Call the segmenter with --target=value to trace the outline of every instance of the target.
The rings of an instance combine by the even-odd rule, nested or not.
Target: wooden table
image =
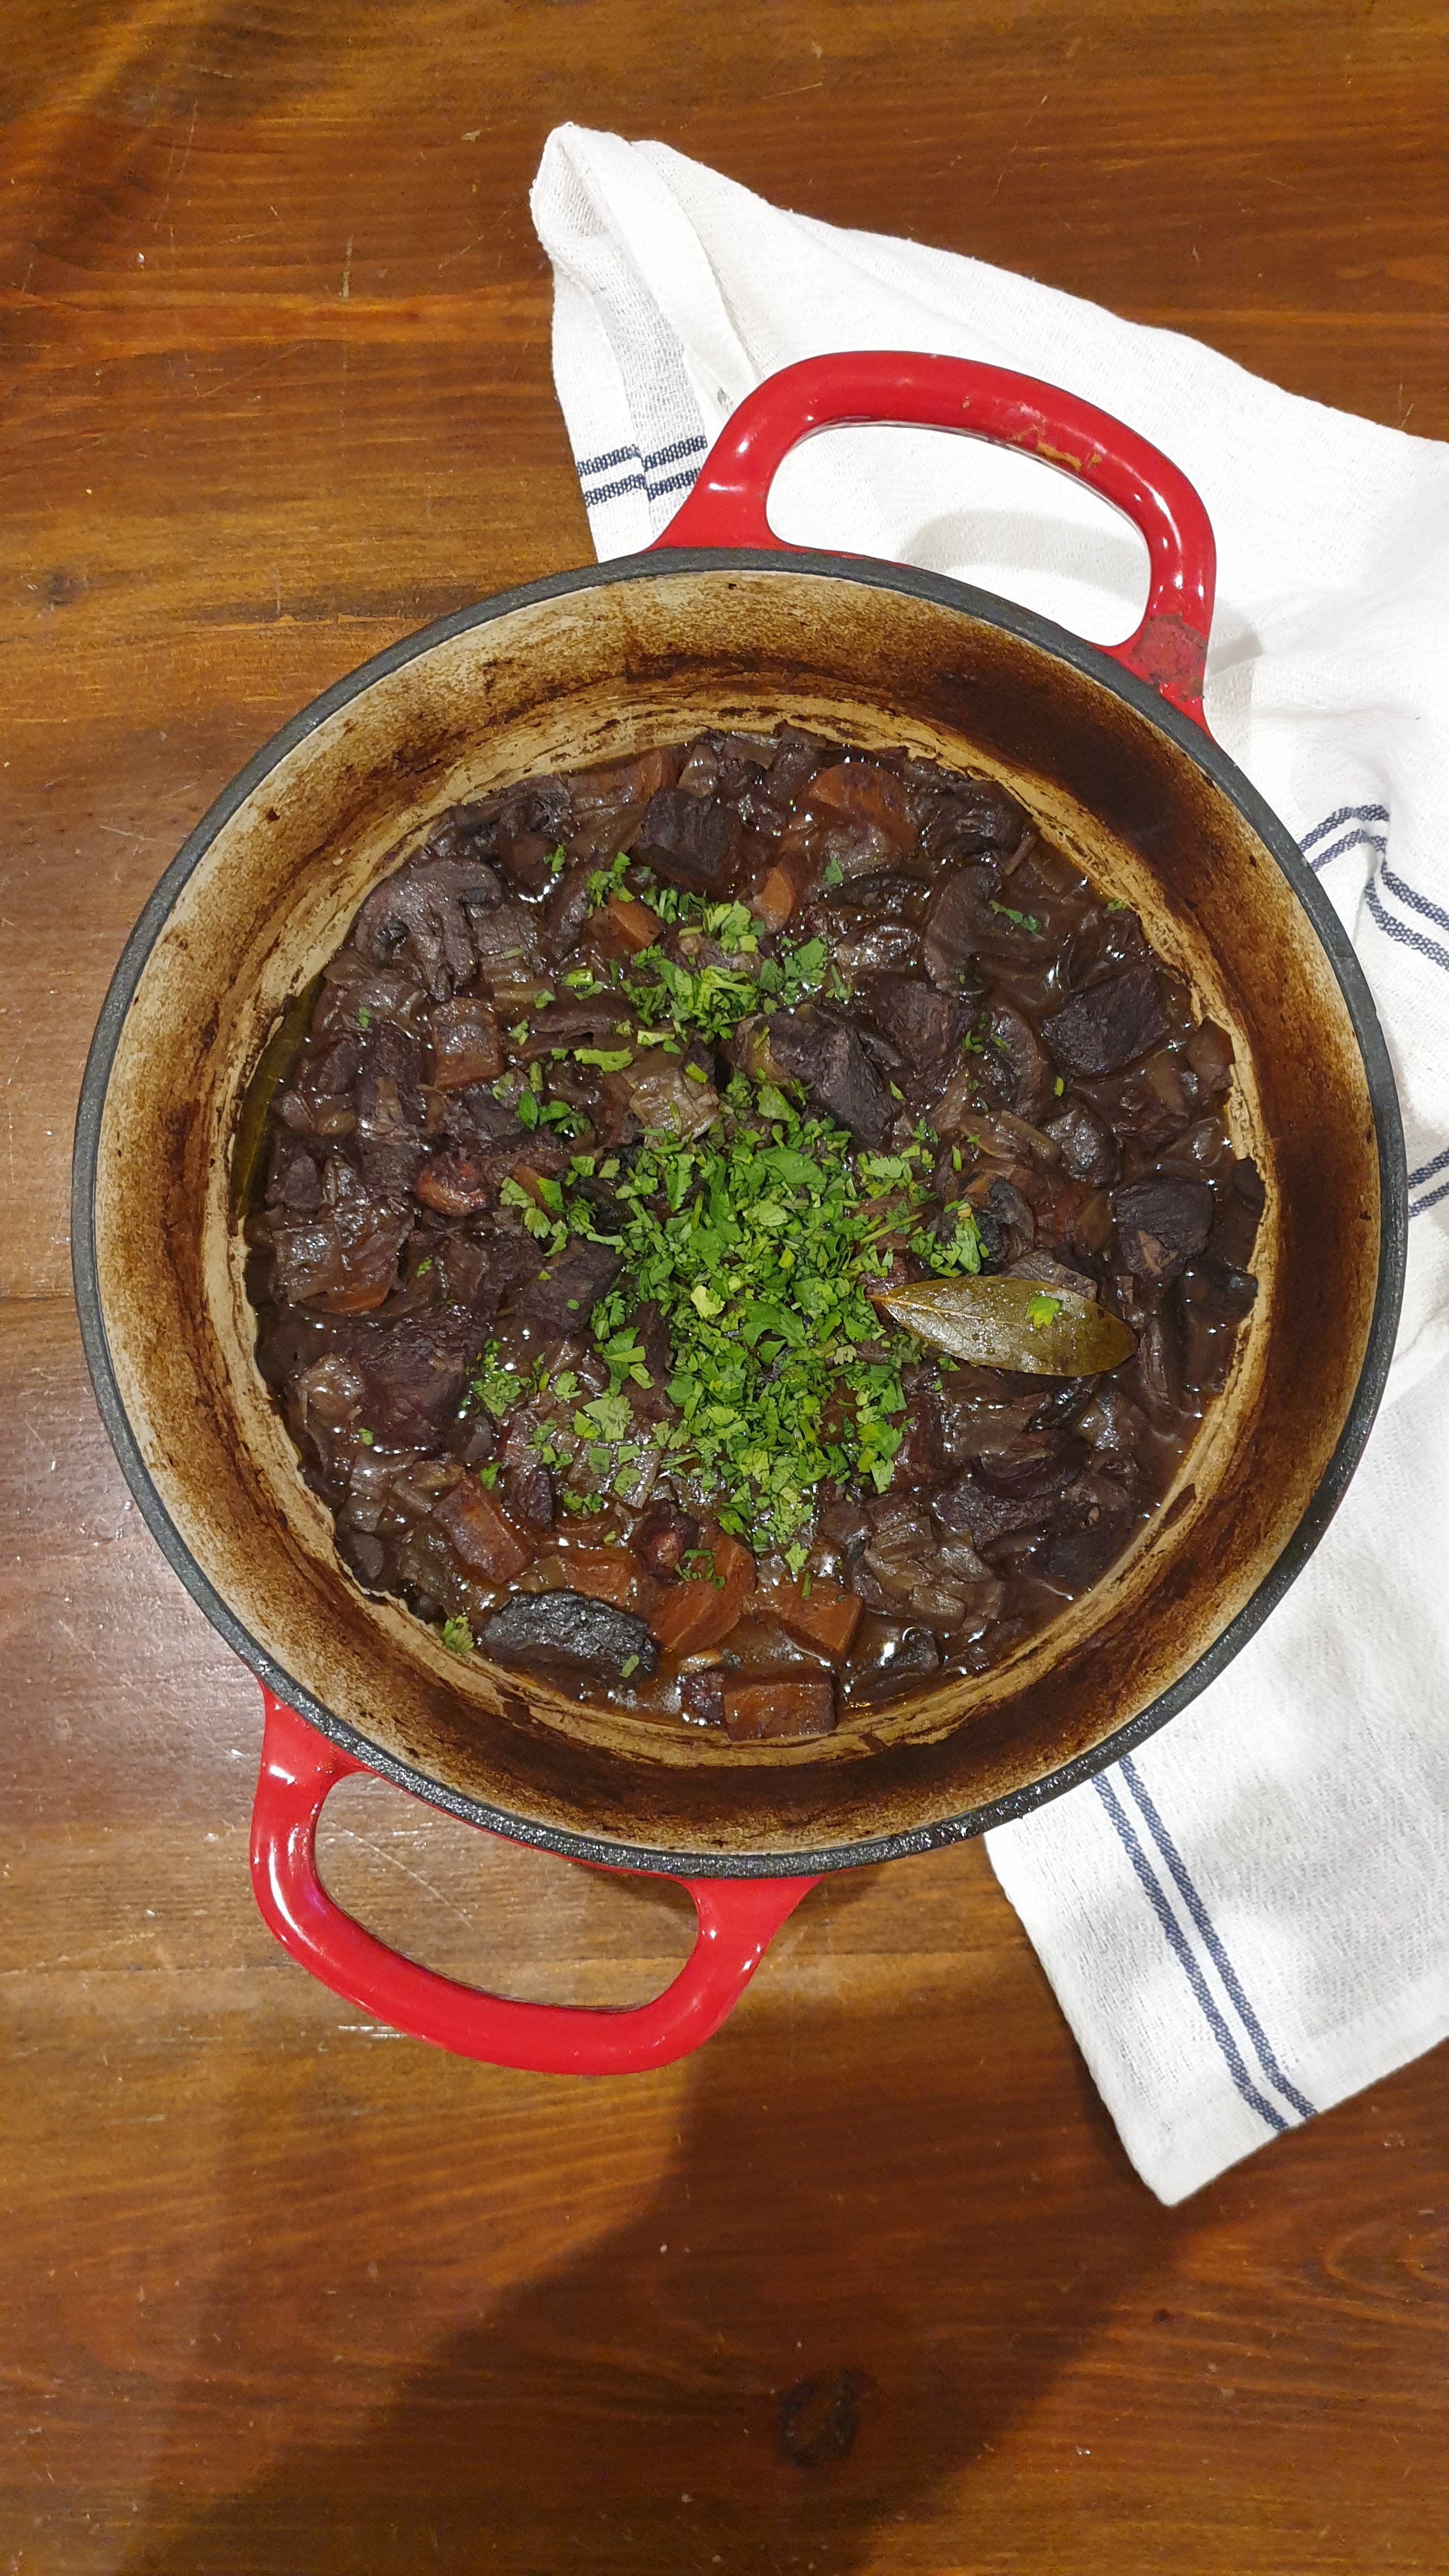
[[[175,844],[244,757],[317,689],[408,628],[489,590],[587,558],[588,537],[549,376],[549,280],[526,210],[542,138],[562,118],[658,137],[818,216],[951,244],[1204,339],[1301,392],[1434,435],[1447,429],[1431,194],[1441,95],[1432,0],[703,0],[65,0],[10,0],[1,52],[10,114],[0,267],[12,370],[0,466],[13,539],[2,629],[6,1218],[0,1238],[5,1423],[3,1962],[8,2015],[0,2569],[28,2576],[560,2576],[1021,2571],[1023,2576],[1349,2576],[1445,2567],[1442,2288],[1428,2262],[1445,2127],[1443,2058],[1410,2067],[1166,2214],[1131,2174],[1025,1941],[974,1846],[822,1889],[790,1926],[735,2022],[700,2058],[655,2076],[589,2086],[476,2069],[396,2039],[304,1978],[262,1932],[244,1870],[259,1699],[139,1527],[91,1407],[69,1306],[65,1206],[70,1118],[88,1033],[125,931]],[[670,1892],[584,1877],[360,1784],[333,1802],[325,1863],[342,1900],[428,1961],[538,1995],[626,2001],[662,1984],[687,1935]]]

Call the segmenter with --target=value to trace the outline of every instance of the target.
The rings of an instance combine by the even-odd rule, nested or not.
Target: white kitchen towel
[[[826,350],[897,347],[990,360],[1054,381],[1126,420],[1185,468],[1204,498],[1218,536],[1219,588],[1205,701],[1213,732],[1297,835],[1359,951],[1386,1029],[1404,1105],[1412,1183],[1408,1291],[1388,1396],[1355,1483],[1315,1558],[1257,1637],[1181,1718],[1101,1777],[987,1838],[994,1869],[1035,1945],[1135,2166],[1161,2199],[1175,2203],[1261,2144],[1371,2083],[1449,2034],[1449,740],[1449,451],[1286,394],[1210,350],[969,258],[794,216],[664,146],[563,126],[548,139],[531,203],[555,272],[554,370],[600,557],[641,548],[664,529],[733,405],[780,365]],[[921,429],[854,428],[811,440],[781,469],[770,514],[782,537],[915,563],[1006,595],[1104,643],[1131,631],[1146,593],[1146,549],[1095,497],[1035,462]]]

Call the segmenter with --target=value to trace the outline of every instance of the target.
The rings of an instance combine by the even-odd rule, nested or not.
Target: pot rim
[[[542,577],[472,604],[403,637],[332,684],[275,733],[233,777],[186,838],[149,897],[120,955],[90,1044],[76,1114],[71,1197],[73,1281],[83,1349],[102,1421],[133,1497],[167,1562],[214,1627],[268,1689],[369,1770],[468,1823],[571,1859],[675,1878],[809,1877],[933,1850],[1023,1816],[1106,1769],[1174,1718],[1225,1669],[1286,1593],[1322,1538],[1359,1461],[1386,1385],[1404,1290],[1409,1186],[1401,1117],[1390,1057],[1362,966],[1324,891],[1281,821],[1210,734],[1100,648],[1039,614],[947,576],[871,558],[805,549],[660,548]],[[1374,1122],[1380,1189],[1379,1274],[1360,1374],[1336,1445],[1293,1535],[1242,1608],[1179,1679],[1105,1739],[1030,1785],[930,1825],[819,1851],[773,1854],[670,1853],[534,1822],[465,1795],[396,1759],[320,1703],[251,1636],[193,1559],[144,1463],[119,1392],[100,1296],[94,1217],[99,1141],[111,1069],[131,1000],[177,896],[225,824],[268,775],[319,726],[377,682],[446,641],[517,611],[611,583],[738,571],[820,576],[913,595],[1003,629],[1111,691],[1164,734],[1229,799],[1286,876],[1332,966],[1360,1049]]]

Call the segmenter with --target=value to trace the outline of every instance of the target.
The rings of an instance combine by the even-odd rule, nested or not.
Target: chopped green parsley
[[[890,1479],[906,1403],[900,1371],[917,1353],[914,1341],[883,1323],[867,1292],[906,1239],[938,1273],[980,1265],[979,1239],[970,1209],[956,1209],[949,1237],[918,1229],[930,1203],[921,1144],[898,1156],[863,1156],[855,1169],[850,1135],[829,1119],[797,1119],[774,1088],[768,1107],[787,1111],[784,1137],[760,1123],[760,1093],[737,1075],[708,1134],[687,1142],[651,1133],[614,1189],[624,1216],[616,1241],[625,1261],[620,1282],[594,1311],[594,1338],[610,1367],[612,1395],[580,1409],[573,1428],[617,1442],[624,1431],[624,1380],[638,1371],[632,1317],[642,1302],[656,1303],[670,1332],[674,1365],[667,1391],[678,1417],[656,1433],[670,1463],[716,1495],[721,1525],[748,1539],[789,1548],[810,1520],[816,1484],[858,1478],[882,1491]]]

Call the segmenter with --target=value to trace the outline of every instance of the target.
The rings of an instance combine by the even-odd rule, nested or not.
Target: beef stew
[[[1102,896],[998,783],[781,727],[772,736],[721,733],[455,808],[366,899],[346,940],[270,1049],[237,1141],[259,1364],[362,1587],[398,1595],[460,1653],[539,1672],[577,1695],[741,1743],[818,1736],[944,1673],[985,1671],[1102,1577],[1158,1507],[1230,1362],[1256,1287],[1249,1267],[1264,1187],[1228,1136],[1231,1045],[1149,947],[1135,913]],[[944,1287],[989,1359],[925,1337]],[[1073,1355],[1127,1347],[1117,1365],[1069,1375]],[[929,1287],[904,1331],[890,1302]]]

